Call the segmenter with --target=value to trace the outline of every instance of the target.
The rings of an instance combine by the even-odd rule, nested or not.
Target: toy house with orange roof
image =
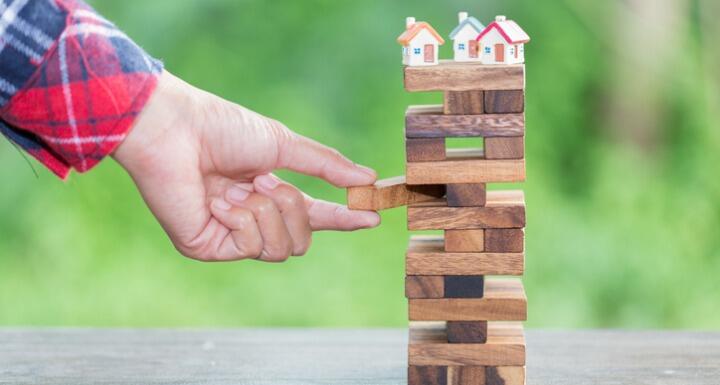
[[[524,63],[524,44],[530,41],[529,36],[518,24],[511,20],[506,20],[505,16],[497,16],[494,22],[488,25],[477,37],[478,44],[481,51],[481,64],[517,64]]]
[[[417,22],[413,16],[406,19],[406,30],[399,36],[397,40],[403,47],[403,64],[409,66],[419,66],[434,65],[438,64],[439,45],[444,44],[444,40],[431,25],[425,22]]]

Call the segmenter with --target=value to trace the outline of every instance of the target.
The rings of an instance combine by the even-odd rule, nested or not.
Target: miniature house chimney
[[[503,22],[506,21],[506,16],[502,15],[498,15],[497,17],[496,15],[495,21],[499,22]]]
[[[408,29],[413,26],[416,22],[416,19],[413,17],[407,17],[406,20],[406,28],[408,28]]]
[[[459,11],[458,16],[459,23],[461,23],[467,19],[468,17],[468,12],[460,12]]]

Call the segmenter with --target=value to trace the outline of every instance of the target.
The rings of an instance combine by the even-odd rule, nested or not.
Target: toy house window
[[[491,53],[491,47],[487,46],[489,47],[485,47],[484,49],[484,53],[489,54]]]
[[[458,49],[461,50],[465,50],[465,45],[464,43],[461,43],[458,45]]]
[[[420,55],[421,53],[421,48],[414,48],[414,54],[416,55]]]
[[[514,55],[515,53],[515,49],[512,47],[510,47],[509,53],[511,54],[509,55]]]

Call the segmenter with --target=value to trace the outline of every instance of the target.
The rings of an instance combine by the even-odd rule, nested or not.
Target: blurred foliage
[[[534,39],[527,47],[527,144],[528,182],[524,184],[528,205],[526,286],[529,299],[529,327],[676,327],[707,328],[720,326],[720,177],[720,128],[714,115],[720,105],[720,50],[715,41],[720,34],[718,1],[710,0],[611,0],[486,1],[190,0],[98,0],[91,3],[182,78],[198,86],[285,122],[293,129],[335,147],[356,161],[375,168],[383,178],[403,173],[403,112],[408,104],[439,103],[438,94],[407,94],[402,87],[399,46],[394,42],[409,14],[430,22],[445,35],[455,24],[457,10],[467,10],[487,23],[496,14],[506,14],[520,23]],[[0,325],[148,326],[403,326],[406,321],[406,301],[403,294],[403,261],[407,238],[404,208],[385,212],[382,227],[361,233],[317,233],[310,254],[279,266],[255,263],[203,264],[180,257],[145,206],[127,175],[110,159],[89,173],[62,183],[33,161],[37,178],[21,154],[5,140],[0,145],[0,282]],[[314,196],[342,202],[345,193],[310,178],[282,174]],[[441,54],[450,58],[452,48],[446,43]]]

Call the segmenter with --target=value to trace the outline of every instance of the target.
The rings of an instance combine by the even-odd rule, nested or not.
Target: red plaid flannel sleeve
[[[0,0],[0,132],[27,151],[61,178],[66,178],[72,168],[80,172],[89,170],[115,149],[123,140],[156,86],[158,77],[162,70],[162,64],[148,55],[113,24],[99,15],[83,2],[74,0]]]

